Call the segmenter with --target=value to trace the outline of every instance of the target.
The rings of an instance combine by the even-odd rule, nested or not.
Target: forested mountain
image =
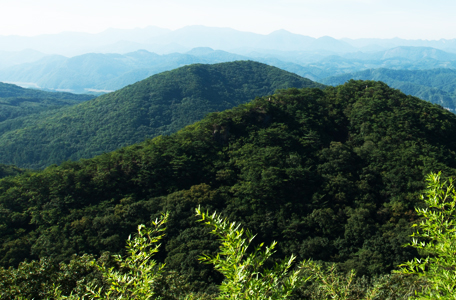
[[[322,85],[288,72],[256,62],[248,61],[239,61],[228,63],[209,65],[192,65],[156,75],[123,89],[74,106],[54,111],[45,112],[40,115],[20,118],[0,123],[0,162],[30,168],[40,168],[69,159],[87,158],[160,135],[166,135],[177,131],[185,126],[203,118],[208,112],[221,111],[246,102],[257,96],[272,94],[275,90],[292,87],[318,87]]]
[[[320,80],[322,83],[335,86],[342,84],[350,79],[373,80],[382,81],[394,88],[400,89],[404,93],[415,96],[433,103],[438,104],[454,112],[456,111],[456,70],[450,69],[413,70],[371,69],[359,72],[351,73],[331,77]]]
[[[94,96],[88,95],[78,95],[69,93],[57,92],[46,92],[34,89],[25,89],[15,85],[7,84],[0,82],[0,123],[6,120],[37,113],[42,111],[51,110],[80,103],[94,98]]]
[[[364,81],[351,81],[342,86],[284,90],[223,112],[214,113],[170,136],[163,136],[90,159],[50,167],[40,172],[0,179],[0,263],[4,266],[16,265],[22,260],[47,256],[67,261],[72,253],[122,252],[125,240],[138,224],[147,223],[164,211],[170,211],[167,232],[157,259],[165,262],[168,269],[180,272],[180,284],[189,283],[192,289],[204,289],[221,279],[210,266],[198,263],[197,256],[217,250],[217,241],[195,221],[194,208],[201,204],[203,210],[217,211],[258,234],[257,240],[268,244],[274,240],[279,242],[278,256],[294,253],[300,259],[309,258],[337,262],[342,270],[356,269],[359,275],[382,274],[417,255],[412,249],[403,247],[411,233],[410,223],[417,219],[413,207],[420,205],[418,196],[424,186],[423,177],[431,171],[442,170],[445,176],[456,176],[456,116],[441,107],[404,94],[380,82]],[[133,105],[138,100],[127,95],[150,86],[157,76],[139,85],[130,87],[109,101],[115,106],[120,105],[123,96]],[[196,74],[208,74],[209,70],[222,72],[224,65],[198,66],[186,67],[186,74],[198,85]],[[223,78],[239,78],[242,73],[230,72]],[[92,105],[105,100],[106,96],[91,101]],[[231,94],[232,101],[243,94],[239,92]],[[174,71],[159,76],[177,75],[181,71]],[[244,66],[264,67],[244,62]],[[220,92],[215,99],[225,100]]]

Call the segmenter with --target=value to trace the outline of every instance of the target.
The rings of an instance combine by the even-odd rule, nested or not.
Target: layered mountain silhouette
[[[58,56],[52,56],[46,57],[36,62],[13,66],[0,71],[0,80],[21,83],[33,83],[37,86],[45,89],[74,91],[81,93],[114,91],[158,73],[194,63],[216,63],[247,59],[246,57],[222,51],[215,51],[211,49],[198,48],[186,54],[177,53],[165,55],[160,55],[143,50],[125,54],[109,54],[91,53],[69,58]]]
[[[246,49],[239,51],[242,55],[205,47],[197,47],[185,53],[176,53],[161,55],[144,50],[140,50],[124,54],[106,53],[90,53],[69,58],[57,55],[46,56],[39,60],[32,62],[14,65],[0,70],[0,81],[11,82],[23,86],[29,86],[52,90],[60,90],[81,93],[94,93],[98,94],[116,90],[144,79],[152,75],[194,63],[216,63],[240,60],[252,60],[268,64],[316,81],[332,76],[375,68],[403,69],[407,70],[445,68],[456,68],[456,54],[445,52],[434,48],[418,47],[398,47],[383,51],[370,53],[356,52],[337,55],[332,52],[310,51],[273,51],[259,52]],[[311,43],[336,43],[337,41],[328,37],[323,37]]]
[[[401,46],[420,47],[431,47],[445,51],[456,52],[456,39],[444,39],[431,41],[425,40],[408,40],[396,38],[392,39],[335,39],[331,37],[322,37],[318,38],[292,33],[282,29],[266,35],[240,31],[230,28],[224,28],[201,26],[188,26],[175,30],[171,30],[150,26],[148,27],[125,30],[121,29],[109,29],[103,32],[95,34],[72,32],[67,32],[30,37],[16,36],[0,36],[0,51],[19,51],[27,49],[31,49],[50,54],[58,54],[68,56],[74,56],[92,52],[113,53],[122,53],[131,52],[142,49],[163,54],[168,54],[174,52],[184,52],[196,47],[210,47],[215,49],[233,52],[248,49],[258,51],[327,51],[337,54],[360,51],[365,52],[374,52]]]

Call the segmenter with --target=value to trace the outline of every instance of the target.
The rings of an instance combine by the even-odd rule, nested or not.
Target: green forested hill
[[[216,210],[233,221],[238,221],[258,235],[256,240],[268,243],[274,240],[279,242],[279,255],[295,253],[299,259],[312,257],[317,260],[337,262],[343,270],[356,269],[360,275],[385,273],[417,254],[411,249],[403,247],[411,232],[410,222],[416,220],[414,206],[420,205],[419,196],[424,186],[424,176],[430,172],[442,170],[445,176],[456,176],[456,116],[441,107],[404,94],[380,82],[364,81],[351,81],[344,85],[323,90],[315,88],[285,90],[220,113],[214,113],[170,136],[162,136],[89,159],[48,167],[44,171],[0,179],[0,263],[4,266],[15,265],[21,260],[46,256],[67,261],[71,254],[117,252],[124,248],[124,241],[140,223],[147,223],[164,211],[170,211],[170,220],[158,259],[166,262],[167,269],[179,271],[183,284],[189,281],[194,289],[203,288],[221,279],[208,266],[200,264],[196,257],[215,250],[218,244],[196,220],[193,209],[199,205],[204,209]],[[195,66],[195,71],[204,72],[200,66]]]
[[[65,106],[73,105],[94,98],[94,96],[88,95],[79,95],[61,92],[46,92],[38,90],[22,88],[12,84],[8,84],[0,82],[0,123],[6,120],[28,115],[47,110],[51,110]]]
[[[343,83],[351,79],[373,80],[382,81],[394,88],[400,89],[404,93],[415,96],[433,103],[438,104],[456,113],[456,70],[452,69],[411,70],[396,70],[380,68],[381,69],[373,69],[330,77],[320,80],[322,83],[335,86]]]
[[[246,102],[256,97],[271,94],[277,89],[295,87],[314,87],[322,85],[288,72],[256,62],[248,61],[235,62],[209,65],[192,65],[155,75],[145,80],[120,90],[74,106],[62,109],[0,123],[0,163],[10,164],[30,168],[40,168],[70,159],[87,158],[160,135],[173,133],[187,125],[203,118],[208,112],[221,111]]]

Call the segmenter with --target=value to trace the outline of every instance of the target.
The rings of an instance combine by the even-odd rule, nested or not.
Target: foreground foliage
[[[425,258],[417,258],[402,265],[402,272],[406,274],[417,274],[426,278],[429,284],[423,292],[419,294],[421,299],[456,299],[456,230],[456,191],[451,178],[446,181],[441,181],[441,173],[431,173],[427,178],[428,188],[422,198],[426,202],[426,207],[416,209],[417,213],[424,219],[419,223],[414,225],[418,229],[413,235],[413,239],[409,246],[419,249]]]
[[[408,299],[414,292],[422,289],[420,280],[388,275],[376,278],[356,277],[353,270],[346,274],[337,271],[335,264],[325,266],[310,260],[301,262],[298,266],[292,266],[295,256],[273,263],[275,242],[270,246],[264,248],[262,243],[253,249],[249,249],[254,236],[235,222],[231,223],[216,214],[202,213],[199,207],[196,211],[199,220],[212,229],[211,233],[219,237],[220,246],[219,251],[215,256],[203,255],[199,260],[214,265],[215,269],[224,275],[224,280],[218,288],[218,292],[213,294],[196,293],[186,289],[177,278],[164,270],[164,266],[151,258],[158,250],[169,214],[165,214],[159,219],[152,222],[152,229],[139,224],[137,236],[127,239],[127,256],[114,255],[115,265],[111,267],[106,255],[97,261],[90,256],[74,257],[69,265],[61,264],[57,267],[48,260],[21,264],[18,269],[0,270],[1,299],[63,299],[72,300],[95,299],[166,299],[170,300],[185,299],[250,299],[254,300],[265,299],[304,299],[315,300],[328,299],[351,300],[364,300]],[[266,268],[267,263],[273,268]]]
[[[78,294],[82,296],[87,292],[85,287],[88,282],[95,284],[102,284],[102,278],[93,265],[94,257],[89,255],[74,256],[68,264],[64,263],[57,264],[52,259],[44,258],[38,261],[23,262],[16,268],[10,268],[8,269],[0,268],[0,299],[37,299],[53,299],[58,295],[65,295]],[[100,264],[107,259],[106,254],[98,259]]]
[[[138,234],[132,239],[129,237],[127,241],[127,250],[128,256],[125,258],[119,255],[115,255],[115,259],[119,264],[119,268],[124,271],[115,270],[114,267],[108,268],[104,265],[96,265],[100,271],[104,279],[110,286],[110,290],[104,290],[101,287],[97,289],[96,287],[89,288],[89,299],[123,299],[121,298],[146,300],[155,298],[153,288],[162,274],[164,265],[158,264],[152,257],[158,250],[161,244],[157,244],[165,235],[161,233],[165,230],[164,226],[167,221],[169,214],[165,214],[163,217],[152,222],[153,228],[151,229],[142,225],[138,225]]]
[[[248,230],[244,230],[240,225],[234,222],[230,223],[225,219],[215,213],[211,214],[202,212],[199,207],[195,213],[202,219],[199,220],[212,229],[212,233],[219,237],[221,244],[219,251],[215,256],[204,255],[200,258],[203,262],[213,264],[216,270],[220,272],[224,275],[224,280],[219,288],[220,292],[217,299],[256,299],[260,300],[265,299],[287,299],[297,287],[307,280],[302,277],[301,270],[304,261],[298,269],[294,271],[290,270],[296,257],[292,256],[281,261],[275,264],[271,269],[265,268],[265,263],[270,262],[271,256],[275,253],[274,249],[277,244],[275,241],[263,250],[263,242],[249,252],[252,240],[255,236]]]

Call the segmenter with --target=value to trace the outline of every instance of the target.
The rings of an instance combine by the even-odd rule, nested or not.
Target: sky
[[[67,31],[97,33],[110,28],[128,29],[156,26],[173,30],[190,25],[201,25],[215,27],[228,27],[238,30],[264,34],[268,34],[276,30],[284,29],[294,33],[313,37],[330,36],[336,38],[384,38],[425,39],[432,40],[456,38],[456,0],[295,0],[172,0],[12,0],[0,0],[0,35],[12,35],[33,36],[43,34],[52,34]]]

